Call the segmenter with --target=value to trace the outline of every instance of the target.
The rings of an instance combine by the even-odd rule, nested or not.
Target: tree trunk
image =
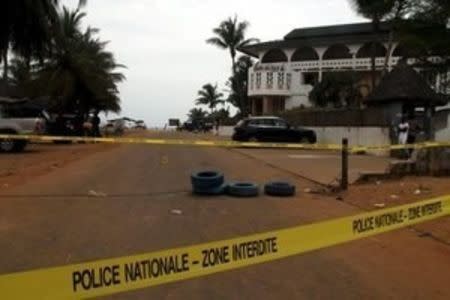
[[[371,90],[372,92],[375,88],[376,84],[376,44],[378,40],[378,34],[379,20],[375,17],[373,21],[373,26],[374,38],[372,42],[371,49]]]
[[[383,70],[383,75],[387,73],[389,65],[390,60],[391,58],[391,54],[393,49],[394,37],[394,31],[392,28],[389,33],[388,46],[385,58]]]
[[[405,8],[407,6],[406,1],[399,1],[398,7],[397,8],[393,19],[391,23],[392,23],[389,34],[388,47],[385,59],[383,71],[383,74],[385,74],[389,66],[389,62],[391,58],[391,54],[393,49],[394,39],[394,34],[397,27],[398,23],[401,19]]]
[[[6,82],[8,78],[9,67],[8,56],[8,50],[6,49],[2,54],[3,63],[4,67],[3,72],[3,78]]]

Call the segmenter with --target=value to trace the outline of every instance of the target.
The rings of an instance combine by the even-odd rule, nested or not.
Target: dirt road
[[[120,146],[105,152],[97,153],[29,181],[23,185],[0,190],[0,274],[31,269],[48,267],[140,253],[228,238],[354,214],[360,211],[354,204],[336,201],[335,197],[300,193],[295,199],[281,199],[262,197],[253,199],[199,198],[191,195],[189,177],[192,171],[204,169],[219,169],[225,172],[229,180],[251,180],[262,183],[274,179],[288,179],[296,183],[300,191],[315,187],[311,182],[232,150],[208,148],[176,147]],[[189,281],[112,296],[110,299],[345,299],[446,299],[450,298],[448,279],[450,272],[450,248],[448,244],[418,235],[416,231],[406,229],[373,238],[258,266]],[[182,210],[182,215],[171,214],[172,209]]]

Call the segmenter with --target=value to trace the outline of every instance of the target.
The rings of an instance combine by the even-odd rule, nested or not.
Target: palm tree
[[[57,28],[52,46],[51,56],[46,59],[44,64],[37,73],[35,84],[43,95],[50,96],[56,100],[56,107],[61,111],[77,112],[81,115],[85,115],[92,110],[101,111],[99,110],[120,112],[120,101],[117,84],[125,79],[123,74],[117,72],[116,69],[123,66],[117,64],[113,54],[105,50],[107,44],[95,37],[98,30],[88,27],[84,32],[80,31],[81,22],[85,14],[78,9],[74,11],[70,11],[65,8],[60,14]]]
[[[233,75],[235,70],[237,49],[248,45],[259,40],[254,38],[246,39],[245,35],[247,30],[249,26],[249,23],[245,21],[239,22],[237,16],[233,18],[229,17],[228,19],[220,23],[219,27],[212,30],[215,36],[207,40],[207,43],[214,45],[224,50],[228,49],[231,57],[232,63],[232,69]]]
[[[253,64],[251,57],[244,55],[238,58],[236,64],[233,76],[229,78],[228,85],[230,88],[230,92],[227,101],[228,102],[239,109],[240,114],[243,116],[247,116],[250,110],[248,96],[247,92],[248,90],[248,72],[250,68]]]
[[[40,58],[43,56],[48,44],[52,38],[52,27],[58,19],[58,10],[59,0],[2,0],[0,12],[0,62],[3,62],[3,77],[6,81],[8,74],[8,54],[10,50],[14,51],[16,54],[25,58],[28,64],[30,63],[30,58],[34,56]],[[79,0],[79,7],[84,6],[88,0]]]
[[[366,18],[371,19],[373,28],[374,35],[374,39],[372,42],[371,65],[372,77],[371,75],[372,86],[372,90],[376,84],[376,44],[377,36],[380,30],[380,24],[383,19],[392,11],[395,5],[395,0],[350,0],[352,5],[357,13],[362,16]]]
[[[204,105],[208,106],[211,111],[211,113],[213,113],[216,106],[224,103],[224,100],[222,99],[223,95],[222,93],[218,92],[218,88],[217,84],[215,85],[208,83],[203,86],[201,90],[198,91],[198,94],[199,98],[197,98],[196,103],[198,105]]]

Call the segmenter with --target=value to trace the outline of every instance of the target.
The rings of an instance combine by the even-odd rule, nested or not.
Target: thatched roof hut
[[[401,102],[405,105],[419,107],[425,107],[429,106],[433,107],[446,105],[449,101],[445,97],[438,94],[428,85],[424,78],[411,67],[401,62],[396,68],[384,77],[378,86],[367,99],[367,105],[380,105],[395,102]]]

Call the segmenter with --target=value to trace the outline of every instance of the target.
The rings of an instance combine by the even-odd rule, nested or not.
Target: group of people
[[[58,114],[55,119],[54,125],[50,133],[52,134],[64,136],[84,136],[101,137],[100,125],[101,121],[98,113],[94,113],[86,118],[80,115],[73,117],[67,117],[62,114]]]

